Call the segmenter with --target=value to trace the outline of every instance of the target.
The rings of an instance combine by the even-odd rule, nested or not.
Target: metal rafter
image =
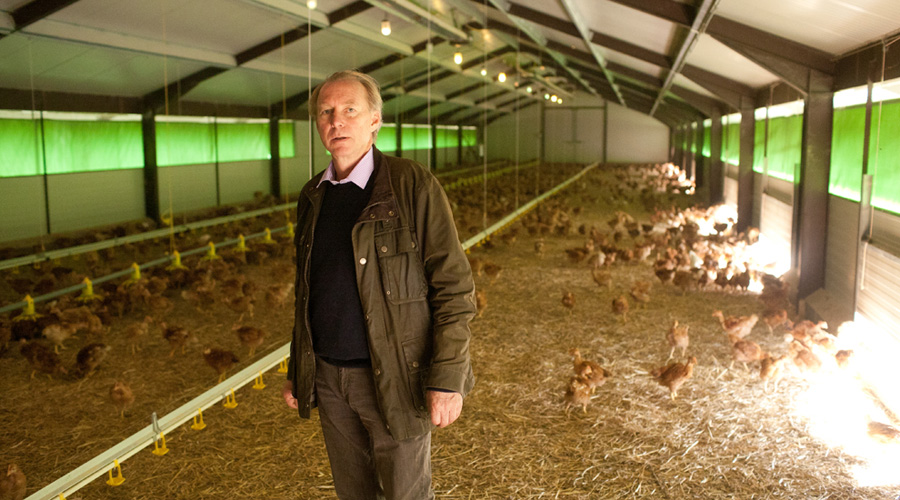
[[[614,78],[607,68],[607,63],[605,59],[594,44],[590,41],[592,37],[592,31],[588,28],[583,20],[583,16],[574,0],[560,0],[560,1],[579,33],[587,48],[594,57],[598,65],[601,69],[605,78],[611,87],[618,100],[623,106],[627,106],[615,82]]]
[[[34,0],[17,8],[10,13],[15,25],[12,31],[17,31],[23,28],[49,16],[68,6],[77,2],[79,0]]]
[[[703,0],[692,23],[689,31],[679,50],[674,62],[668,73],[663,86],[660,90],[658,95],[651,109],[650,115],[652,116],[659,104],[663,99],[674,81],[675,76],[680,73],[686,63],[687,57],[693,49],[710,22],[718,5],[719,0]]]

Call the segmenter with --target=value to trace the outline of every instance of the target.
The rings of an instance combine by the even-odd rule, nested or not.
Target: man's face
[[[378,128],[381,118],[379,113],[370,109],[367,101],[365,87],[355,80],[339,80],[328,84],[319,91],[317,104],[318,112],[316,119],[316,126],[324,147],[332,154],[336,167],[350,167],[363,156],[373,144],[373,132]]]

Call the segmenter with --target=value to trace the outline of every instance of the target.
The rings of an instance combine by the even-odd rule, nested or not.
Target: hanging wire
[[[162,217],[163,221],[169,225],[169,249],[172,254],[176,249],[175,244],[174,215],[172,177],[171,173],[167,178],[168,204],[168,218]],[[164,117],[169,118],[169,89],[168,66],[168,58],[167,53],[163,53],[163,64],[164,68],[163,73]],[[167,27],[166,23],[167,19],[167,4],[166,0],[161,0],[162,36],[163,45],[167,46]],[[163,126],[167,133],[168,138],[169,120],[165,120]],[[170,149],[171,145],[167,143],[167,153]],[[154,114],[154,129],[156,120]]]
[[[286,74],[285,51],[285,35],[282,31],[280,38],[281,88],[281,103],[282,105],[281,114],[276,124],[278,140],[280,144],[281,134],[281,129],[280,125],[282,119],[287,120],[286,95]],[[290,201],[288,183],[286,177],[289,169],[281,169],[281,163],[279,157],[278,164],[281,171],[278,175],[281,175],[280,189],[282,190],[285,203]],[[279,144],[279,156],[283,156]],[[275,193],[276,198],[280,193]],[[282,10],[282,17],[285,15]],[[308,38],[311,33],[307,33]]]
[[[482,113],[483,133],[483,184],[483,228],[487,229],[487,167],[488,145],[487,116],[487,108],[483,107]],[[484,16],[484,32],[482,41],[483,49],[483,67],[486,68],[487,60],[487,39],[486,35],[488,27],[488,21],[487,0],[483,0]],[[487,81],[483,80],[483,96],[482,107],[487,101]]]
[[[426,106],[426,110],[429,138],[430,141],[434,139],[436,134],[433,133],[431,126],[431,96],[432,74],[432,54],[433,50],[432,39],[432,0],[429,0],[428,5],[427,34],[426,48],[427,54],[427,71],[426,92],[427,96]],[[431,152],[430,149],[426,159],[426,165],[429,171],[435,167],[431,163]],[[432,143],[432,149],[437,148],[436,144]]]
[[[307,1],[307,60],[307,108],[310,104],[309,99],[312,95],[312,76],[311,59],[312,55],[311,36],[311,10]],[[312,131],[314,118],[310,116],[308,119],[308,153],[309,179],[313,178],[313,154],[312,150],[313,146],[313,133]]]
[[[520,125],[519,100],[520,96],[519,87],[516,87],[515,104],[515,208],[519,209],[519,181],[520,137]],[[520,58],[520,30],[517,25],[516,46],[516,81],[518,83],[521,75]]]
[[[36,120],[36,95],[34,81],[32,42],[29,38],[28,48],[29,60],[29,73],[31,104],[31,119],[36,131],[35,136],[35,140],[36,162],[40,162],[39,167],[43,173],[46,228],[39,230],[39,241],[42,252],[46,250],[44,238],[46,232],[49,236],[50,229],[49,196],[45,153],[44,142],[43,109],[41,112],[40,121]]]

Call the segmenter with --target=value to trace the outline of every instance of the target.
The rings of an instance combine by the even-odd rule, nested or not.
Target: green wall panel
[[[39,121],[35,120],[5,119],[0,119],[0,177],[12,177],[41,175],[43,171],[43,158],[40,137]]]

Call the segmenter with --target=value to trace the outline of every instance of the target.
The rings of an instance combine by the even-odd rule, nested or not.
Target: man
[[[474,383],[468,348],[470,333],[468,324],[475,312],[473,277],[459,241],[446,196],[434,176],[416,162],[384,155],[372,145],[382,122],[382,102],[376,80],[359,72],[344,71],[333,74],[310,95],[309,108],[322,142],[333,158],[328,168],[305,185],[298,199],[296,311],[288,376],[282,392],[287,403],[307,419],[313,406],[318,408],[337,495],[342,499],[432,499],[430,456],[431,429],[452,424],[460,414],[464,398]]]

